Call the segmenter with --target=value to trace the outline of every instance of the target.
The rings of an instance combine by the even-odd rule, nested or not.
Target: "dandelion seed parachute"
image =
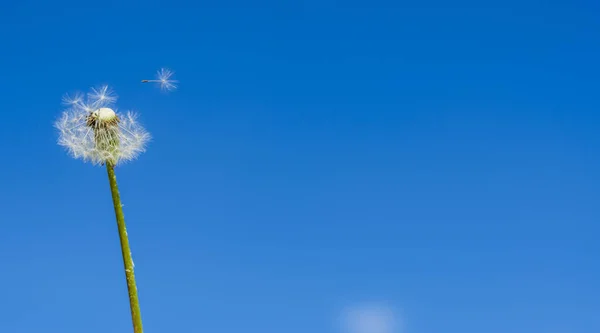
[[[142,80],[141,83],[148,83],[150,82],[155,83],[159,83],[162,90],[167,91],[172,91],[177,89],[177,85],[178,81],[170,78],[174,75],[173,71],[163,68],[158,71],[156,75],[156,79],[150,80]]]
[[[61,117],[54,123],[59,132],[58,144],[64,147],[72,157],[97,165],[109,162],[115,165],[135,159],[143,152],[151,137],[149,133],[139,124],[134,113],[130,112],[123,114],[116,112],[114,108],[117,98],[107,85],[93,90],[86,95],[78,94],[72,97],[67,96],[62,100],[71,107],[62,113]]]

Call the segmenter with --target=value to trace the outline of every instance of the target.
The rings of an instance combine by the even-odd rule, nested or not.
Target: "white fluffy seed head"
[[[137,122],[136,115],[130,112],[120,114],[110,107],[116,102],[116,97],[111,92],[108,87],[104,86],[99,89],[93,89],[84,102],[80,95],[76,98],[66,98],[71,107],[63,112],[62,116],[56,121],[55,126],[59,131],[58,144],[66,148],[72,157],[81,159],[97,165],[108,162],[115,165],[135,159],[143,152],[150,138],[150,134]]]

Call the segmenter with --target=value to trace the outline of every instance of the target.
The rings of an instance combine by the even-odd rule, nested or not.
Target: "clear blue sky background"
[[[600,333],[600,209],[600,117],[599,113],[600,3],[591,0],[417,1],[273,1],[48,1],[8,0],[0,5],[1,114],[0,129],[0,332],[106,333],[131,331],[120,250],[105,170],[71,159],[55,143],[57,136],[52,125],[61,112],[61,95],[106,82],[120,95],[119,108],[140,111],[141,120],[154,137],[146,155],[117,169],[136,266],[145,329],[149,333],[184,332],[335,333],[338,314],[346,305],[382,301],[397,309],[406,333]],[[163,66],[174,69],[181,89],[169,95],[141,82]]]

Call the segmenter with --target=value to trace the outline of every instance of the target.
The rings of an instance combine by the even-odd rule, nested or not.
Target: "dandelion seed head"
[[[147,144],[150,139],[150,135],[138,122],[135,114],[128,112],[124,114],[120,114],[109,106],[115,103],[117,99],[113,92],[106,86],[90,91],[84,101],[83,95],[66,99],[70,107],[64,111],[55,124],[59,132],[58,144],[66,149],[72,157],[96,164],[102,164],[107,162],[118,164],[135,159],[144,151]]]

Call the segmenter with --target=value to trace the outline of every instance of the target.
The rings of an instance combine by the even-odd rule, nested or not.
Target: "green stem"
[[[143,333],[141,315],[134,273],[134,266],[131,254],[121,201],[114,170],[114,165],[111,163],[106,163],[107,170],[117,223],[121,246],[122,253],[129,296],[130,306],[133,325],[134,333]]]

